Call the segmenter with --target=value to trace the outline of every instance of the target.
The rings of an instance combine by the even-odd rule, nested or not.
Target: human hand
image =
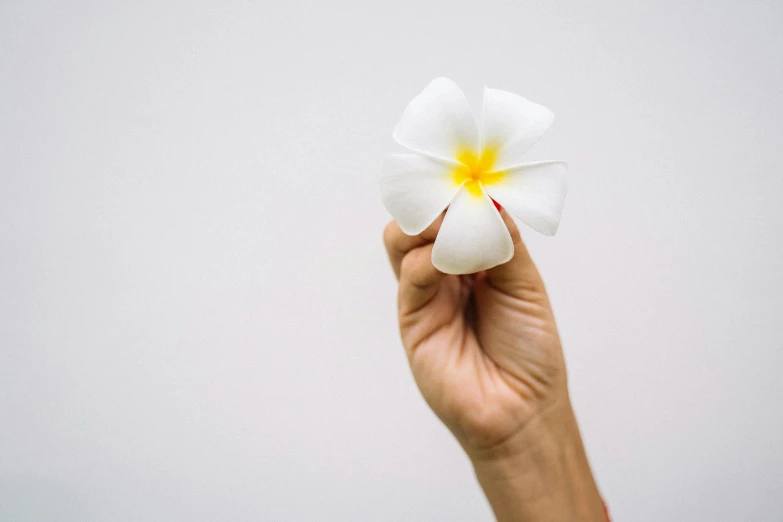
[[[418,236],[406,236],[395,222],[388,223],[384,236],[391,264],[400,282],[398,304],[401,337],[417,384],[430,407],[450,429],[469,454],[496,450],[510,442],[534,415],[567,401],[565,368],[555,321],[543,283],[511,218],[503,210],[502,214],[514,242],[514,257],[507,263],[476,274],[455,276],[441,273],[430,262],[433,243],[442,222],[442,216]]]
[[[426,402],[453,433],[471,459],[479,479],[499,520],[603,520],[603,507],[588,466],[568,396],[565,366],[555,321],[544,285],[511,217],[500,210],[514,244],[514,256],[508,263],[471,275],[445,275],[431,264],[432,247],[442,221],[442,216],[418,236],[406,236],[395,222],[389,223],[383,234],[391,265],[399,281],[398,308],[401,338],[416,382]]]

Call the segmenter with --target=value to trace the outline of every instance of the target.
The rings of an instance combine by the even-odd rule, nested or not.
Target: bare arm
[[[384,237],[392,267],[399,280],[398,309],[401,335],[415,380],[428,404],[456,437],[471,460],[478,479],[499,521],[606,521],[603,506],[588,463],[568,394],[565,368],[558,334],[545,288],[512,220],[503,210],[502,214],[514,241],[515,254],[510,262],[477,274],[462,276],[446,275],[436,270],[430,261],[433,243],[441,222],[440,218],[419,236],[406,236],[393,221],[386,228]]]

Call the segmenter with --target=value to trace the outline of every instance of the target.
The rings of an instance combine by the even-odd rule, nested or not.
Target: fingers
[[[393,220],[384,230],[384,239],[391,264],[395,274],[400,281],[400,302],[401,310],[413,311],[422,306],[434,295],[438,283],[444,274],[437,270],[431,263],[432,246],[442,223],[444,214],[440,215],[425,231],[415,236],[406,235]],[[521,237],[518,228],[509,214],[503,209],[501,215],[511,235],[514,248],[514,255],[510,261],[486,271],[486,276],[491,285],[499,291],[523,300],[547,300],[544,286],[539,274]]]
[[[402,231],[396,222],[392,221],[386,228],[384,232],[384,239],[391,264],[395,274],[399,280],[399,301],[400,313],[404,315],[411,313],[421,308],[434,296],[439,282],[445,275],[434,267],[431,261],[434,242],[443,220],[442,213],[430,226],[421,233],[415,236],[409,236]]]
[[[430,301],[437,291],[438,284],[445,275],[434,267],[431,260],[434,243],[430,242],[407,253],[401,262],[399,290],[399,311],[402,316],[412,313],[420,309]]]
[[[522,239],[518,228],[509,214],[503,209],[501,215],[511,235],[514,247],[514,254],[511,260],[506,263],[487,270],[487,277],[492,286],[503,292],[518,298],[528,300],[535,294],[542,294],[545,298],[545,292],[542,280]]]
[[[386,227],[384,231],[384,239],[389,259],[396,277],[399,279],[403,258],[412,250],[416,248],[421,247],[435,240],[439,229],[442,223],[444,214],[441,214],[430,226],[421,233],[414,236],[410,236],[404,233],[395,221],[391,221]]]

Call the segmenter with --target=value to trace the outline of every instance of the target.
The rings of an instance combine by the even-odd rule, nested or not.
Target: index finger
[[[396,277],[399,279],[402,262],[404,258],[411,250],[425,245],[434,241],[442,223],[444,214],[443,212],[439,217],[422,232],[420,234],[411,236],[404,233],[395,221],[391,221],[384,230],[384,241],[389,259]]]

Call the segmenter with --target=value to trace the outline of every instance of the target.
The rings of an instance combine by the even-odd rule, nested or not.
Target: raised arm
[[[603,522],[608,520],[585,454],[569,398],[565,367],[556,325],[544,285],[511,218],[502,210],[503,218],[514,240],[514,257],[507,263],[473,275],[454,276],[441,273],[431,263],[432,248],[442,217],[417,236],[406,236],[394,221],[385,228],[384,237],[391,264],[399,282],[398,310],[401,336],[415,380],[429,406],[454,434],[472,462],[478,479],[499,522],[590,521]]]

